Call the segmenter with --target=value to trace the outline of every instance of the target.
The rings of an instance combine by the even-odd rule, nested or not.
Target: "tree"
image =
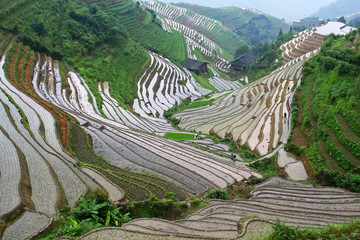
[[[250,50],[248,45],[243,45],[243,46],[236,50],[235,56],[238,57],[249,52],[249,50]]]
[[[35,22],[31,24],[31,30],[36,33],[39,37],[45,37],[49,34],[48,33],[46,29],[44,24],[39,22]]]
[[[342,16],[336,21],[344,23],[345,24],[346,24],[346,20],[344,16]]]
[[[280,28],[278,36],[278,38],[282,36],[283,34],[283,32],[281,28]]]

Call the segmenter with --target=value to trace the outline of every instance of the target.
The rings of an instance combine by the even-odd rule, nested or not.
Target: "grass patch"
[[[165,138],[177,140],[194,140],[195,138],[193,134],[179,133],[175,133],[169,132],[165,134]]]
[[[143,22],[145,26],[146,25],[147,25],[151,23],[152,19],[152,14],[149,12],[145,10],[146,14],[146,16]]]
[[[277,154],[276,154],[270,158],[264,159],[260,161],[255,162],[250,164],[250,167],[261,173],[264,177],[269,178],[274,176],[278,176],[280,173],[280,168],[278,167],[276,162]]]
[[[198,74],[193,73],[193,75],[196,81],[203,87],[207,89],[211,90],[215,92],[219,92],[218,91],[213,85],[211,85],[206,77],[197,75]]]
[[[327,227],[318,229],[313,228],[311,229],[298,229],[300,228],[286,226],[285,224],[278,221],[273,227],[274,231],[271,235],[260,239],[263,240],[309,240],[332,239],[341,239],[356,240],[360,238],[360,221],[354,221],[346,223],[342,225],[331,225]]]

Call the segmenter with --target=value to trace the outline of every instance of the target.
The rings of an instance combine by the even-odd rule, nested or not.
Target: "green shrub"
[[[211,199],[217,199],[228,200],[229,198],[229,196],[225,189],[210,189],[207,194],[207,196]]]

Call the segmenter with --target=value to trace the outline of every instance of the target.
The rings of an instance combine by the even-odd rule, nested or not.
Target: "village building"
[[[247,66],[256,59],[256,56],[253,55],[249,53],[245,54],[244,54],[234,60],[235,61],[230,62],[231,66],[232,69],[236,71],[244,71],[245,67]]]
[[[183,67],[191,71],[193,71],[200,74],[204,74],[208,73],[207,64],[208,63],[204,62],[188,58],[182,63],[182,67]]]

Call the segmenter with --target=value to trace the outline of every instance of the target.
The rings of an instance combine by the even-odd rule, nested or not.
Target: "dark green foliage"
[[[31,24],[31,29],[40,37],[46,37],[48,34],[47,29],[46,31],[45,26],[43,23],[37,22],[35,22]]]
[[[290,142],[289,142],[284,146],[286,147],[284,147],[287,152],[290,152],[294,154],[298,157],[300,157],[300,156],[302,153],[304,149],[301,148],[294,144]]]
[[[282,23],[280,19],[264,14],[257,14],[250,12],[250,11],[235,7],[211,8],[190,4],[186,4],[180,3],[179,6],[187,8],[193,11],[206,16],[217,20],[223,23],[227,27],[237,33],[241,38],[245,40],[247,44],[255,45],[262,41],[271,41],[276,39],[280,28],[288,29],[288,25]]]
[[[129,212],[132,218],[161,218],[171,220],[177,219],[185,213],[189,208],[187,202],[181,202],[176,198],[175,198],[173,194],[168,194],[166,199],[159,199],[155,197],[145,201],[135,202],[126,203],[121,206],[122,212]]]
[[[341,16],[340,19],[339,17],[337,21],[340,22],[345,23],[346,25],[346,20],[344,16]]]
[[[257,59],[247,67],[245,71],[240,74],[244,76],[248,76],[252,80],[256,80],[261,78],[267,75],[281,65],[281,59],[277,62],[274,60],[278,59],[281,54],[279,49],[282,44],[292,39],[296,32],[292,31],[289,31],[278,35],[277,39],[271,43],[269,42],[260,42],[256,45],[251,48],[250,51],[253,54],[257,56]]]
[[[119,207],[114,206],[109,200],[107,195],[100,190],[90,190],[85,197],[81,197],[74,208],[70,212],[62,211],[62,217],[57,220],[55,224],[55,227],[50,234],[43,233],[46,235],[45,239],[52,239],[63,236],[70,237],[79,237],[92,230],[98,228],[108,226],[119,226],[131,220],[129,216],[130,213],[126,213],[122,214]],[[43,239],[42,235],[38,236]]]
[[[286,226],[285,223],[281,223],[278,219],[276,223],[273,227],[273,232],[271,235],[271,239],[274,240],[298,240],[299,238],[299,236],[298,229],[297,229],[293,227]]]
[[[277,221],[273,228],[273,232],[268,236],[260,239],[265,240],[309,240],[332,239],[343,239],[354,240],[359,239],[360,233],[360,221],[353,221],[346,223],[342,225],[332,225],[319,229],[311,228],[313,229],[300,229],[296,227],[290,227],[285,225],[287,224]]]
[[[229,200],[229,196],[225,189],[210,189],[207,194],[207,197],[211,199],[216,199]]]
[[[247,45],[242,46],[241,48],[237,49],[235,53],[235,57],[238,57],[249,52],[250,50],[249,46]]]
[[[360,192],[359,182],[360,176],[357,169],[360,165],[360,145],[357,141],[359,133],[354,126],[360,120],[360,79],[358,78],[360,71],[360,52],[357,45],[354,41],[359,34],[355,31],[342,38],[331,34],[325,41],[320,54],[308,61],[304,66],[303,72],[304,76],[302,83],[302,89],[304,93],[301,103],[304,110],[302,122],[302,132],[307,131],[310,142],[310,146],[305,152],[307,157],[310,161],[314,168],[314,180],[321,184],[345,188],[351,191]],[[327,163],[326,154],[330,156],[343,172],[340,172],[330,169],[331,163]],[[319,142],[321,143],[323,147],[321,150]],[[338,119],[344,119],[340,123]],[[293,149],[295,152],[300,149]],[[321,151],[325,151],[328,153],[325,154]]]
[[[277,155],[276,153],[273,157],[261,160],[250,164],[250,167],[254,169],[259,172],[267,178],[274,176],[278,176],[280,173],[280,168],[278,167],[276,161]]]

